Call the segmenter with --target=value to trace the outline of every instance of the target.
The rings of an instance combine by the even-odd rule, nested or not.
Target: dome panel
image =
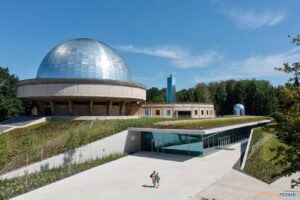
[[[41,63],[37,74],[37,78],[72,78],[95,79],[105,79],[125,81],[131,81],[130,75],[126,64],[122,58],[109,46],[99,41],[91,39],[85,38],[79,38],[77,39],[69,40],[57,46],[48,53],[44,58]]]
[[[240,104],[235,104],[234,107],[234,114],[238,116],[244,116],[245,114],[245,109],[244,105]]]

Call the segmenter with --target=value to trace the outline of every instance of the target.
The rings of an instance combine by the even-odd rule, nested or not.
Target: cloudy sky
[[[276,85],[285,83],[288,77],[275,71],[274,67],[280,66],[285,62],[290,62],[300,61],[300,48],[292,44],[288,36],[299,34],[300,0],[253,0],[249,1],[209,0],[191,0],[187,1],[177,0],[111,0],[107,1],[93,0],[54,0],[48,1],[30,0],[0,0],[0,65],[8,68],[22,79],[34,78],[41,60],[52,47],[66,40],[79,37],[89,37],[103,41],[116,49],[125,60],[129,68],[133,80],[144,84],[150,87],[166,87],[166,78],[171,72],[177,78],[176,84],[179,89],[193,86],[197,83],[233,79],[265,79]]]

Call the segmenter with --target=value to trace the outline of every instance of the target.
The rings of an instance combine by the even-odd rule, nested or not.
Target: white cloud
[[[277,71],[273,68],[277,67],[281,67],[283,63],[291,63],[298,62],[300,57],[300,48],[295,48],[283,53],[272,54],[264,56],[265,55],[258,55],[250,56],[246,58],[237,60],[228,60],[223,62],[222,64],[215,68],[211,68],[205,75],[201,76],[194,76],[192,81],[196,82],[203,81],[201,82],[216,81],[232,79],[242,79],[249,78],[247,79],[257,78],[274,77],[272,78],[287,76],[280,72]]]
[[[255,29],[264,26],[273,26],[279,23],[286,18],[286,13],[282,11],[270,11],[272,10],[264,11],[260,12],[252,10],[243,10],[235,8],[226,8],[228,9],[224,9],[224,13],[230,17],[240,28],[247,29]]]
[[[172,62],[175,66],[177,66],[181,68],[200,67],[204,67],[217,62],[221,61],[224,57],[223,55],[215,51],[207,51],[207,52],[193,56],[191,56],[189,55],[179,59],[173,59]]]
[[[299,61],[300,55],[300,50],[298,49],[290,49],[292,50],[282,53],[273,54],[265,56],[261,55],[252,56],[242,60],[229,63],[229,68],[231,64],[231,68],[241,72],[241,74],[256,76],[276,75],[280,73],[281,74],[282,73],[275,70],[273,69],[276,67],[280,67],[284,63],[289,62],[287,63],[291,63]]]
[[[133,45],[123,45],[121,46],[116,46],[117,49],[128,52],[134,53],[143,54],[160,57],[167,58],[175,59],[183,57],[185,54],[185,53],[182,49],[175,47],[163,46],[151,48],[145,47],[137,47]]]
[[[224,1],[218,0],[210,0],[212,4],[214,4],[218,8],[220,12],[224,13],[227,16],[238,26],[243,29],[254,29],[259,28],[265,26],[272,26],[276,25],[284,20],[287,16],[287,12],[282,9],[275,10],[273,9],[266,9],[259,7],[255,9],[251,8],[244,9],[227,5]]]
[[[216,51],[207,51],[201,54],[192,54],[186,49],[181,48],[174,46],[161,46],[149,48],[150,47],[137,47],[133,45],[125,45],[121,46],[116,46],[116,48],[122,51],[141,54],[149,55],[168,59],[172,65],[173,65],[179,68],[185,68],[183,69],[194,67],[205,67],[212,63],[218,62],[224,58],[224,56]]]

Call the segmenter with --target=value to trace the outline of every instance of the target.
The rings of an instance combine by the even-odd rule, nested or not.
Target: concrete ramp
[[[46,117],[36,116],[19,116],[14,118],[6,120],[0,123],[0,134],[6,132],[10,131],[16,128],[23,128],[32,125],[47,121],[46,120]]]
[[[231,171],[203,190],[196,195],[190,200],[213,200],[211,199],[220,200],[239,200],[276,199],[278,198],[272,197],[267,198],[267,194],[282,193],[300,193],[299,188],[291,189],[291,179],[298,179],[300,172],[294,174],[290,177],[283,177],[276,181],[271,184],[268,184],[261,181],[246,174],[240,172],[236,170],[232,169]],[[296,199],[300,199],[295,197],[287,197],[282,199],[290,199],[288,200]],[[259,196],[264,195],[266,196]]]

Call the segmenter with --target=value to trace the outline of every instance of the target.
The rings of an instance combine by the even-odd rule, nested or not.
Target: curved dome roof
[[[109,46],[99,41],[91,39],[85,38],[80,38],[76,39],[73,39],[60,44],[50,51],[44,58],[41,63],[37,74],[37,78],[71,78],[94,79],[105,79],[125,81],[131,81],[130,75],[126,64],[120,56]]]
[[[234,107],[234,109],[245,109],[243,105],[241,104],[235,104]]]

